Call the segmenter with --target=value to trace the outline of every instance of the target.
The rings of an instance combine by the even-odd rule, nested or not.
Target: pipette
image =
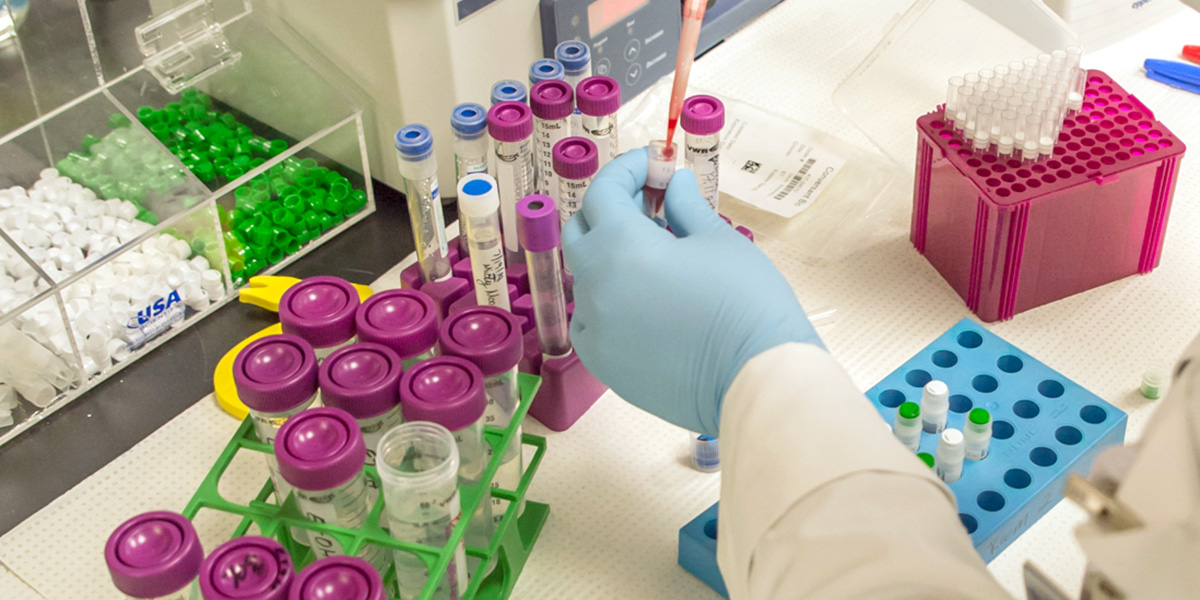
[[[668,126],[665,147],[672,148],[673,138],[681,113],[691,69],[694,59],[700,30],[706,9],[706,0],[687,0],[684,6],[682,18],[682,28],[668,117]]]

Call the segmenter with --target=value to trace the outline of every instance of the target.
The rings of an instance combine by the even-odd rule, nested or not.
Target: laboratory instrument
[[[560,229],[558,212],[553,198],[541,195],[530,195],[521,200],[517,207],[521,245],[525,250],[539,342],[545,360],[567,357],[572,353],[569,335],[560,251]]]
[[[580,122],[583,136],[587,137],[595,143],[598,149],[601,167],[619,154],[617,112],[621,106],[620,84],[614,79],[604,76],[593,76],[581,81],[576,88],[576,104],[581,114]]]
[[[947,483],[953,483],[959,480],[962,476],[964,456],[964,437],[962,431],[952,428],[948,428],[941,432],[935,454],[935,469],[937,476]]]
[[[570,217],[582,208],[584,194],[591,183],[592,179],[599,170],[600,161],[598,149],[592,141],[584,137],[569,137],[558,142],[553,149],[553,168],[558,180],[558,189],[552,194],[558,206],[560,225],[564,225]]]
[[[195,600],[197,580],[204,557],[203,549],[192,522],[180,514],[164,511],[156,511],[142,514],[129,519],[113,531],[105,544],[105,560],[114,586],[130,599],[179,600]]]
[[[483,419],[483,424],[508,429],[519,404],[518,367],[524,353],[523,332],[519,318],[509,312],[493,307],[477,306],[447,317],[441,328],[441,346],[443,355],[460,357],[474,364],[483,375],[487,404]],[[492,487],[515,491],[523,471],[521,451],[521,427],[518,422],[511,444],[504,451],[501,464],[492,481]],[[498,524],[508,506],[508,501],[491,497],[493,520]]]
[[[379,443],[376,454],[376,466],[380,478],[391,535],[398,540],[440,548],[446,545],[461,516],[461,499],[458,487],[459,456],[457,443],[449,430],[433,422],[411,420],[386,433]],[[396,579],[401,598],[415,598],[421,592],[430,576],[429,570],[419,556],[400,550],[394,550],[393,557]],[[435,574],[439,582],[432,597],[436,600],[457,600],[467,587],[467,577],[465,548],[460,538],[446,572]]]
[[[535,61],[530,65],[529,74],[529,83],[531,90],[534,85],[539,82],[549,80],[563,80],[565,76],[563,65],[559,61],[552,59],[540,59]]]
[[[469,232],[468,245],[475,300],[478,306],[495,306],[506,311],[511,310],[505,259],[500,220],[500,199],[496,180],[485,174],[467,176],[459,183],[458,200],[460,207],[460,221],[466,223]]]
[[[987,457],[992,433],[992,416],[985,408],[973,408],[969,413],[963,430],[964,442],[964,455],[966,460],[979,461]]]
[[[535,84],[531,90],[530,105],[533,113],[537,156],[537,178],[536,193],[551,195],[557,192],[558,183],[553,165],[553,148],[560,141],[572,135],[571,119],[574,108],[574,88],[565,81],[553,80]]]
[[[914,402],[905,402],[898,407],[892,430],[897,439],[912,451],[917,452],[920,444],[922,431],[921,406]]]
[[[200,587],[204,600],[286,600],[295,577],[294,564],[286,549],[273,539],[255,536],[235,538],[220,545],[205,558],[201,570]]]
[[[356,557],[342,556],[334,556],[316,560],[301,570],[292,583],[287,600],[388,600],[388,595],[379,572],[369,563]]]
[[[495,143],[496,171],[494,176],[499,190],[501,209],[501,220],[507,263],[515,264],[524,262],[517,235],[517,217],[515,211],[517,202],[535,191],[535,171],[532,147],[533,121],[531,109],[525,104],[518,102],[503,102],[493,106],[488,112],[488,131]]]
[[[502,80],[493,85],[490,98],[493,106],[499,103],[511,101],[524,103],[527,99],[527,93],[526,88],[521,82],[514,80]]]
[[[681,32],[668,113],[667,132],[664,145],[673,148],[675,131],[680,117],[698,41],[701,26],[707,6],[705,0],[684,0]]]
[[[356,314],[356,325],[360,341],[379,344],[388,347],[399,355],[406,370],[415,363],[433,356],[436,348],[438,328],[437,308],[432,298],[420,291],[409,289],[395,289],[376,293],[362,303]]]
[[[366,448],[365,465],[374,465],[374,448],[384,433],[403,422],[398,393],[402,370],[402,360],[398,354],[386,346],[368,342],[362,342],[338,349],[321,364],[319,371],[319,383],[322,405],[343,410],[356,420]],[[368,480],[368,486],[374,488],[374,482]],[[373,496],[368,503],[373,504]]]
[[[719,445],[716,437],[699,434],[689,433],[690,442],[689,446],[692,466],[699,471],[709,473],[718,472],[720,468]]]
[[[677,145],[673,144],[669,145],[663,140],[652,140],[648,146],[648,168],[643,193],[644,211],[647,216],[662,224],[666,224],[664,208],[665,193],[669,183],[675,171]]]
[[[680,125],[685,133],[685,166],[694,172],[701,193],[714,211],[719,209],[719,174],[720,134],[725,122],[724,105],[720,100],[711,96],[699,95],[688,98],[683,104]]]
[[[360,304],[359,295],[353,285],[343,279],[330,276],[319,276],[305,279],[285,291],[279,302],[279,319],[284,333],[302,338],[311,345],[319,361],[337,349],[356,342],[355,314]]]
[[[300,512],[310,521],[352,529],[360,528],[365,524],[372,507],[369,497],[364,470],[366,450],[358,422],[352,415],[338,408],[322,407],[307,409],[291,417],[279,430],[274,449],[281,476],[292,486]],[[327,533],[316,529],[308,529],[309,544],[316,558],[347,554],[339,541]],[[386,567],[386,553],[379,546],[367,545],[358,550],[357,555],[382,570]]]
[[[1152,400],[1161,398],[1165,395],[1165,391],[1170,379],[1170,370],[1169,366],[1163,363],[1155,363],[1148,366],[1143,373],[1139,390],[1142,396]]]
[[[1145,0],[1046,0],[1045,4],[1063,19],[1079,37],[1083,45],[1093,51],[1102,49],[1167,19],[1183,10],[1179,3]]]
[[[395,142],[399,155],[399,166],[405,182],[405,191],[418,262],[424,282],[439,282],[451,277],[451,266],[448,256],[449,252],[443,212],[439,192],[436,157],[433,152],[433,140],[428,128],[422,125],[408,125],[395,133]]]
[[[400,387],[400,396],[406,421],[429,421],[442,426],[451,432],[458,449],[458,480],[460,486],[477,487],[492,455],[492,449],[483,439],[484,417],[488,402],[484,386],[484,376],[474,364],[462,358],[451,356],[440,356],[420,363],[403,375]],[[486,548],[494,530],[489,489],[480,489],[481,499],[474,514],[470,518],[466,539],[469,545]]]
[[[923,387],[922,396],[920,404],[923,431],[927,433],[941,433],[946,426],[947,416],[950,404],[948,387],[943,381],[933,380],[927,382]]]
[[[248,409],[259,441],[273,446],[280,428],[289,418],[311,406],[318,397],[318,360],[312,346],[297,336],[281,334],[266,336],[250,343],[236,356],[233,367],[233,376],[238,396]],[[276,502],[282,506],[293,488],[280,474],[277,460],[273,454],[264,454],[270,476],[276,492]],[[307,537],[303,529],[293,528],[293,536],[298,542],[307,543]]]

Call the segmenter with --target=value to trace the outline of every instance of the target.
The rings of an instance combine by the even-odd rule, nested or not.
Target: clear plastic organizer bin
[[[276,271],[374,211],[360,94],[285,25],[246,2],[147,3],[146,22],[125,32],[107,31],[94,41],[65,39],[64,48],[91,44],[90,90],[57,107],[36,106],[38,119],[0,134],[0,397],[0,444],[6,441],[223,304],[251,276]],[[39,39],[21,39],[30,66],[26,82],[30,90],[53,89],[34,54],[45,46]],[[40,35],[33,10],[16,36]],[[47,0],[49,14],[61,16],[66,7]]]

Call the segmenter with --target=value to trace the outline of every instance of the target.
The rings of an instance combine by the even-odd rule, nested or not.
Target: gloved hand
[[[673,234],[644,216],[642,193],[648,166],[646,150],[640,148],[618,157],[598,173],[585,195],[582,209],[567,222],[562,232],[563,254],[574,279],[575,309],[570,332],[574,347],[585,366],[597,377],[629,402],[674,424],[708,435],[717,436],[724,394],[744,364],[759,353],[790,341],[823,345],[786,280],[759,249],[720,218],[704,201],[691,170],[677,171],[666,190],[665,215]]]

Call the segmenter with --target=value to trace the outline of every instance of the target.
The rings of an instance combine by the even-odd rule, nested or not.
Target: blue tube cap
[[[562,42],[555,48],[555,57],[563,66],[567,72],[578,72],[586,69],[590,62],[590,51],[588,45],[580,41],[575,40]]]
[[[421,156],[431,151],[433,143],[432,136],[428,128],[423,125],[413,124],[401,128],[395,135],[395,147],[402,154],[408,156]]]
[[[552,59],[540,59],[532,63],[530,67],[529,80],[531,88],[536,83],[547,80],[563,80],[565,76],[564,66],[559,61]]]
[[[508,101],[514,101],[523,103],[527,101],[527,94],[525,86],[521,82],[514,80],[502,80],[493,85],[491,95],[491,101],[493,106],[501,102]]]
[[[480,134],[485,130],[486,126],[487,110],[481,105],[474,103],[465,103],[456,106],[452,112],[451,119],[451,126],[456,132],[466,135],[475,135]]]

